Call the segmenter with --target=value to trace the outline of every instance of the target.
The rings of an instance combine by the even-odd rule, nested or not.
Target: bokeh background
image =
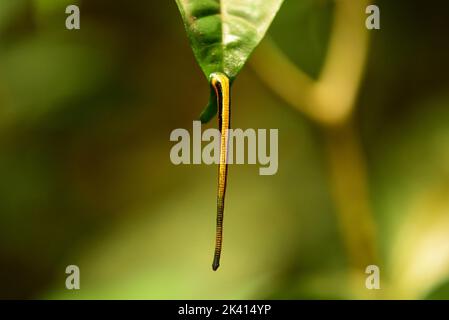
[[[210,270],[214,243],[217,167],[204,165],[176,166],[170,162],[170,132],[177,127],[189,129],[209,99],[208,84],[194,60],[175,1],[41,0],[1,0],[0,5],[0,298],[91,299],[219,299],[278,299],[449,298],[449,41],[449,5],[447,1],[376,0],[381,10],[381,30],[370,31],[368,55],[352,117],[367,196],[367,203],[376,231],[372,239],[381,273],[381,290],[366,290],[364,269],[353,265],[344,241],[349,239],[339,217],[339,202],[333,194],[328,142],[333,133],[297,110],[270,88],[250,61],[234,84],[232,123],[235,128],[279,128],[279,170],[275,176],[259,176],[257,165],[231,165],[227,192],[222,263],[217,273]],[[267,36],[300,69],[316,80],[326,59],[335,7],[333,0],[286,0]],[[65,29],[65,6],[77,3],[81,9],[81,31],[70,31]],[[65,267],[74,264],[81,269],[81,291],[65,290]],[[349,161],[339,177],[351,177],[353,168]],[[255,54],[270,66],[270,60],[257,48]],[[345,197],[357,202],[358,192]],[[358,230],[357,220],[351,227]],[[208,127],[217,126],[214,119]]]

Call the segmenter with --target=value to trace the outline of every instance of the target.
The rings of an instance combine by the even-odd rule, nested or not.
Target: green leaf
[[[262,39],[284,0],[176,0],[178,6],[181,13],[194,55],[205,75],[208,79],[213,72],[221,72],[227,75],[232,83],[242,68],[252,52]],[[216,113],[217,108],[214,93],[211,97],[209,104],[201,115],[202,122],[208,122]]]

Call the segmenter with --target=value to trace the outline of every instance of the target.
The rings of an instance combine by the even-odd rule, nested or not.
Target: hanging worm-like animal
[[[217,99],[218,111],[218,125],[221,133],[220,146],[220,158],[218,170],[217,210],[216,233],[214,257],[212,267],[215,272],[218,269],[221,255],[223,234],[223,220],[225,196],[226,190],[228,165],[228,132],[230,128],[230,84],[229,79],[225,74],[219,73],[213,73],[211,76],[211,86],[215,91]]]

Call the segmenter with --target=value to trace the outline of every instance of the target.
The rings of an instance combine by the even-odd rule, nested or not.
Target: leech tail
[[[218,269],[221,255],[223,234],[223,223],[224,207],[227,179],[227,175],[228,169],[227,165],[228,161],[228,131],[230,127],[230,89],[229,78],[225,75],[221,73],[215,73],[211,75],[211,84],[215,91],[217,97],[218,113],[218,123],[221,134],[220,147],[220,159],[218,171],[217,209],[216,231],[215,248],[214,256],[212,268],[215,272]]]

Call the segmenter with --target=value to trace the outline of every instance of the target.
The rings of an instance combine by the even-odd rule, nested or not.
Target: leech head
[[[219,258],[217,259],[218,258],[214,258],[214,260],[212,266],[213,271],[216,271],[219,267]]]

